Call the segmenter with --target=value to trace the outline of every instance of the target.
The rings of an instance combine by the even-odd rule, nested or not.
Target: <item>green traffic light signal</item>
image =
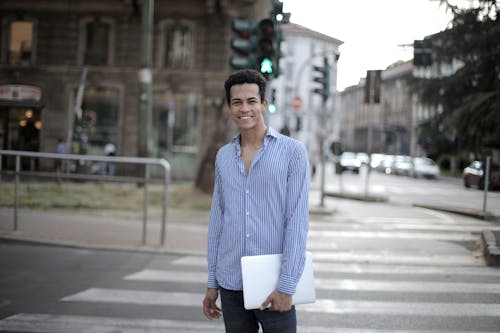
[[[271,102],[268,106],[268,108],[270,113],[275,113],[277,112],[277,108],[276,104],[272,103]]]
[[[267,57],[266,57],[262,59],[260,63],[260,72],[263,74],[273,74],[273,64],[272,60]]]

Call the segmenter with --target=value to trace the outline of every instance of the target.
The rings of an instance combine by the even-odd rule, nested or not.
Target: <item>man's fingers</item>
[[[260,310],[272,309],[273,305],[274,305],[273,302],[274,296],[273,298],[273,293],[271,293],[262,304],[260,307]]]

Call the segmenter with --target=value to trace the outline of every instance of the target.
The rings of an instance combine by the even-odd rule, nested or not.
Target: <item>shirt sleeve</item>
[[[309,197],[310,175],[307,152],[304,145],[300,144],[293,154],[290,162],[287,191],[287,197],[285,223],[286,223],[283,246],[282,269],[277,289],[279,291],[289,295],[293,295],[304,268],[306,257],[306,247],[307,235],[309,224]]]
[[[221,181],[216,162],[215,173],[215,177],[214,190],[212,200],[208,230],[208,247],[207,251],[208,271],[208,277],[207,288],[218,288],[218,284],[216,278],[217,250],[218,250],[219,237],[222,229],[223,211],[223,203],[221,194],[222,188],[220,183]]]

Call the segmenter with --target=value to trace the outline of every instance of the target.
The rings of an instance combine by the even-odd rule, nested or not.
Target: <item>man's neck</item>
[[[263,145],[265,136],[266,136],[267,131],[267,127],[265,126],[261,126],[263,127],[256,128],[249,130],[245,131],[241,131],[240,141],[240,145],[243,147],[250,147],[257,148]]]

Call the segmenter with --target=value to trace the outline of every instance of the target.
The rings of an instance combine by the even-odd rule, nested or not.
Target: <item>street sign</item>
[[[299,96],[295,96],[292,100],[292,107],[296,109],[300,109],[302,106],[302,100]]]

